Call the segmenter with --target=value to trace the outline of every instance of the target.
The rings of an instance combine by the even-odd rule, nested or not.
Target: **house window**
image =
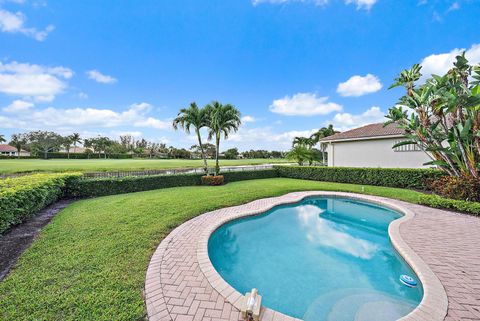
[[[395,152],[414,152],[421,151],[420,147],[418,145],[414,144],[406,144],[408,145],[404,145],[396,147],[394,149]],[[404,140],[397,140],[399,141],[395,141],[394,145],[399,143],[403,141]]]

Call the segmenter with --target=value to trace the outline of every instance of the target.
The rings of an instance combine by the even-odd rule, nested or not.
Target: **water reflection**
[[[320,214],[325,211],[314,205],[302,205],[295,208],[297,215],[302,227],[304,228],[306,237],[309,241],[317,245],[333,248],[344,253],[363,259],[369,259],[373,257],[379,248],[376,244],[365,240],[353,237],[353,236],[342,231],[333,223],[321,218]]]

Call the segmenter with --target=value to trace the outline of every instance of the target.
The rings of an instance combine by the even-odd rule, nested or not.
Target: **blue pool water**
[[[222,226],[211,235],[208,246],[210,258],[215,268],[226,281],[241,293],[247,292],[255,286],[263,296],[263,305],[289,315],[309,321],[384,321],[395,320],[411,312],[421,301],[423,291],[417,276],[395,251],[390,242],[388,234],[388,226],[390,222],[400,217],[399,213],[383,207],[347,198],[320,197],[306,199],[298,203],[276,207],[263,214],[230,222]],[[420,284],[415,288],[409,288],[398,281],[402,273],[414,277]]]

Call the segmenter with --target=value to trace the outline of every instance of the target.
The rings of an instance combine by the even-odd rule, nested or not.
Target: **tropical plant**
[[[1,134],[0,135],[0,143],[6,142],[5,135]]]
[[[300,166],[304,165],[305,162],[308,162],[310,166],[313,162],[318,160],[319,159],[318,155],[317,150],[314,149],[304,144],[297,144],[288,152],[287,157],[289,159],[295,160]]]
[[[176,131],[178,127],[182,127],[188,135],[190,132],[190,128],[193,127],[197,136],[198,144],[204,164],[204,170],[207,175],[208,171],[208,166],[203,144],[202,143],[201,135],[200,130],[208,125],[209,117],[206,108],[199,108],[195,102],[192,102],[188,108],[181,108],[177,116],[173,121],[173,126]]]
[[[82,143],[82,141],[81,137],[79,133],[72,133],[74,134],[70,135],[71,141],[74,147],[74,151],[76,154],[77,150],[76,152],[77,142],[78,144]]]
[[[315,141],[310,137],[302,137],[296,136],[298,137],[294,137],[292,144],[292,148],[293,147],[301,145],[305,146],[312,147],[315,145]]]
[[[393,148],[408,144],[414,144],[429,155],[432,161],[425,164],[436,165],[451,176],[457,177],[461,176],[479,178],[480,140],[480,65],[473,66],[469,64],[464,54],[457,56],[453,67],[443,76],[432,75],[425,83],[418,86],[417,82],[421,79],[421,66],[415,65],[409,70],[403,71],[390,88],[404,86],[407,90],[406,95],[401,98],[395,107],[390,108],[385,125],[395,123],[406,132],[406,140],[395,145]]]
[[[217,101],[214,101],[205,107],[208,117],[209,139],[215,138],[216,153],[215,154],[215,175],[218,175],[220,171],[219,162],[219,152],[220,142],[222,134],[226,140],[230,133],[238,130],[241,123],[241,114],[237,108],[230,104],[226,104],[224,105]]]
[[[323,127],[316,132],[310,136],[310,141],[311,139],[314,143],[315,146],[318,143],[320,143],[320,149],[322,157],[322,163],[325,164],[326,162],[326,150],[327,144],[321,142],[320,140],[323,138],[334,135],[335,134],[339,132],[334,129],[332,124],[329,124],[328,127]]]
[[[9,145],[15,147],[17,150],[17,158],[20,158],[20,156],[22,149],[27,143],[27,139],[26,135],[22,134],[18,133],[20,134],[14,134],[11,136],[11,140],[9,143]]]

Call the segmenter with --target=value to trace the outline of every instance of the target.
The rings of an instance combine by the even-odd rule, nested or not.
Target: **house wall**
[[[329,143],[327,148],[328,154],[328,166],[347,167],[370,167],[393,168],[416,168],[429,167],[421,165],[431,160],[423,151],[396,151],[392,148],[394,144],[401,140],[400,138],[388,138],[386,139],[376,139]]]

